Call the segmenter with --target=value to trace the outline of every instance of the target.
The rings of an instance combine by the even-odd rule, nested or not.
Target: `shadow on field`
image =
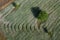
[[[40,7],[32,7],[31,10],[33,14],[33,16],[37,18],[39,14],[41,11],[39,8]]]

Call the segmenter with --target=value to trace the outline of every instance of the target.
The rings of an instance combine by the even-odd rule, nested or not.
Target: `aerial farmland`
[[[60,0],[0,0],[0,40],[60,40]]]

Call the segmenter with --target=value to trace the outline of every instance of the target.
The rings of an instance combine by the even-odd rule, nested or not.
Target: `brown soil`
[[[15,0],[0,0],[0,10],[4,9],[5,7],[14,1]]]
[[[6,40],[6,38],[3,32],[0,32],[0,40]]]

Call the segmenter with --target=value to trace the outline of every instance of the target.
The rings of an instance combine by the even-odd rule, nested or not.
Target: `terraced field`
[[[15,2],[20,3],[20,5],[19,9],[18,9],[14,11],[11,11],[14,9],[12,4],[11,4],[3,10],[1,11],[0,12],[0,31],[4,32],[5,36],[7,39],[8,40],[60,40],[60,0],[15,0]],[[43,10],[45,10],[49,15],[49,16],[46,22],[45,22],[40,25],[40,29],[38,29],[37,24],[37,20],[33,15],[31,11],[31,7],[36,7],[36,6]],[[51,38],[47,33],[46,34],[43,30],[43,27],[47,27],[48,31],[51,31],[53,35],[52,36]]]

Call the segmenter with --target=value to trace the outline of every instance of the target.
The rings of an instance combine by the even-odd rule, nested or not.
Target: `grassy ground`
[[[19,9],[16,10],[11,13],[11,12],[13,9],[12,3],[11,5],[10,5],[6,8],[0,12],[0,29],[6,34],[7,40],[60,40],[59,36],[60,38],[60,26],[59,28],[60,24],[60,10],[59,12],[60,8],[60,0],[16,0],[15,2],[21,3],[20,4],[20,5]],[[49,15],[48,20],[40,25],[40,29],[39,30],[36,24],[37,20],[36,17],[35,19],[31,11],[31,7],[36,7],[37,6],[43,10],[45,10]],[[53,33],[52,37],[48,37],[50,36],[48,34],[44,32],[42,27],[47,27],[48,31],[51,31]]]

